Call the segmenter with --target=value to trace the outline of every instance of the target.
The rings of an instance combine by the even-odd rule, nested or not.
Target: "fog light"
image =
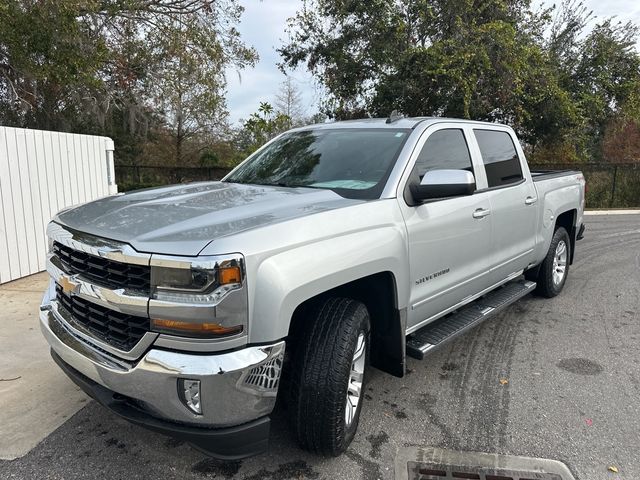
[[[200,390],[200,380],[182,379],[178,379],[178,392],[181,400],[190,410],[199,415],[202,414]]]

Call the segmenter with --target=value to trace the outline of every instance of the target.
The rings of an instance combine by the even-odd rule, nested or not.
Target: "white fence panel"
[[[59,210],[108,195],[117,193],[113,160],[113,142],[110,138],[66,133],[4,127],[0,127],[0,284],[44,270],[47,244],[45,233],[47,223]]]

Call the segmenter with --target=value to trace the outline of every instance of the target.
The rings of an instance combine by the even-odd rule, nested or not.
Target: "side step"
[[[422,360],[426,354],[434,350],[451,339],[476,326],[485,320],[495,315],[533,290],[536,286],[535,282],[524,280],[517,280],[508,283],[460,309],[429,324],[408,336],[406,342],[406,355]]]

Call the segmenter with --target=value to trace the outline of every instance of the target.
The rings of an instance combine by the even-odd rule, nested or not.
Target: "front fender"
[[[406,274],[407,258],[405,233],[401,226],[388,225],[333,237],[278,253],[263,260],[256,267],[253,300],[250,304],[250,342],[262,342],[285,337],[288,333],[290,322],[295,309],[303,302],[322,293],[355,280],[381,272],[391,272],[396,280],[397,300],[398,308],[405,308],[408,295],[408,278]]]

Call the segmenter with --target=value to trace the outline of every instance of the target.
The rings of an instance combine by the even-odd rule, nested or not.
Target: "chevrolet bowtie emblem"
[[[79,283],[76,282],[71,278],[65,275],[61,275],[59,279],[59,283],[62,288],[63,292],[67,294],[76,293],[79,286]]]

